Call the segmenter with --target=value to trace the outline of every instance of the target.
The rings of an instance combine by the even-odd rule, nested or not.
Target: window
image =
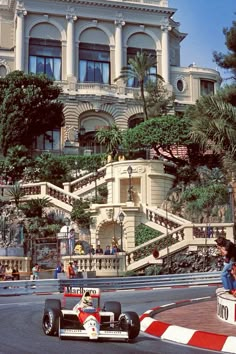
[[[81,43],[80,46],[79,53],[80,61],[79,66],[79,70],[80,82],[89,82],[106,84],[110,84],[110,55],[109,46],[103,45],[96,45]]]
[[[58,81],[61,80],[61,42],[53,40],[35,39],[30,39],[29,50],[29,72],[33,73],[38,74],[42,73],[47,74],[48,77]]]
[[[127,63],[129,63],[129,59],[134,59],[137,53],[142,51],[142,49],[138,48],[128,48],[127,53]],[[155,65],[148,70],[148,74],[146,78],[145,81],[150,80],[153,82],[157,81],[156,80],[156,78],[154,75],[150,75],[149,77],[149,74],[157,74],[157,69],[156,65]],[[139,85],[137,78],[129,78],[127,84],[128,87],[138,87]],[[154,50],[143,50],[148,54],[152,54],[153,58],[156,58],[156,54]]]
[[[201,96],[210,95],[214,94],[214,82],[206,80],[201,80],[200,83],[200,90]]]
[[[180,78],[177,82],[177,87],[178,91],[182,92],[184,89],[184,85],[182,80]]]
[[[60,150],[60,130],[58,129],[54,129],[56,130],[48,131],[44,134],[36,138],[34,148],[40,150]]]

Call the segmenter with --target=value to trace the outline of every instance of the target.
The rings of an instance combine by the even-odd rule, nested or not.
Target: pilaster
[[[75,76],[75,52],[74,33],[74,23],[77,19],[77,16],[74,15],[71,10],[71,12],[66,14],[67,26],[67,57],[66,55],[67,61],[67,79]]]
[[[24,71],[24,51],[25,53],[24,46],[24,42],[25,44],[24,37],[24,26],[25,28],[24,22],[24,18],[27,14],[27,12],[22,2],[19,2],[16,9],[16,60],[15,69],[17,70]]]
[[[169,22],[168,18],[166,18],[161,26],[162,34],[162,76],[167,84],[168,83],[170,82],[170,77],[169,58],[169,32],[171,29],[170,25],[169,27]]]

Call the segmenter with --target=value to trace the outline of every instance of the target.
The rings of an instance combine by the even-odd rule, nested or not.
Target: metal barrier
[[[220,276],[220,272],[210,272],[205,273],[192,273],[168,275],[148,276],[143,276],[104,278],[95,278],[63,279],[35,280],[5,281],[0,281],[0,296],[8,296],[34,294],[47,294],[63,292],[65,286],[86,287],[98,287],[103,291],[129,289],[154,288],[186,286],[197,285],[221,284]]]

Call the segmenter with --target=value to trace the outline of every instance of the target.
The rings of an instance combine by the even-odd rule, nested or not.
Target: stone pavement
[[[236,325],[227,323],[217,318],[217,302],[215,297],[205,297],[207,298],[197,299],[185,300],[160,306],[149,310],[140,316],[141,330],[150,335],[161,338],[161,339],[201,348],[229,353],[236,353]],[[236,310],[236,301],[235,303],[235,312]]]
[[[200,331],[210,332],[230,336],[236,336],[236,325],[232,325],[225,322],[217,318],[217,305],[216,300],[207,301],[196,303],[191,303],[188,305],[172,308],[157,314],[154,318],[160,321],[170,324],[183,327],[194,329]]]

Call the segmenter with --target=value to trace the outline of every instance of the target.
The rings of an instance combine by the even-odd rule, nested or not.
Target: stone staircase
[[[149,265],[154,264],[162,264],[164,259],[166,259],[171,254],[179,252],[184,249],[195,251],[199,250],[204,253],[207,248],[212,248],[211,253],[216,251],[214,240],[219,236],[223,236],[233,240],[232,229],[232,224],[213,223],[209,224],[194,224],[189,221],[179,217],[159,208],[146,208],[143,205],[144,215],[147,217],[143,219],[141,223],[163,233],[159,236],[139,246],[134,248],[131,252],[127,253],[127,270],[132,271],[144,268]],[[157,260],[153,257],[153,252],[155,248],[159,251],[159,256]],[[210,226],[210,237],[208,231]]]
[[[153,208],[142,204],[138,207],[141,217],[140,222],[163,233],[156,238],[149,241],[135,248],[130,252],[126,253],[126,266],[127,270],[135,270],[143,268],[151,264],[160,264],[170,255],[184,249],[193,250],[209,247],[213,247],[215,238],[221,235],[225,236],[229,239],[233,239],[232,224],[215,223],[210,225],[211,229],[211,235],[209,239],[207,232],[210,224],[194,224],[184,219],[170,213],[166,210],[159,208]],[[76,199],[94,195],[94,191],[98,186],[106,184],[106,169],[105,167],[98,170],[96,175],[91,173],[76,180],[70,183],[64,183],[64,189],[58,187],[50,183],[46,182],[23,184],[22,188],[24,192],[24,200],[35,198],[49,197],[53,206],[68,214],[71,212],[73,203]],[[3,197],[11,186],[1,186],[1,193]],[[152,254],[156,247],[159,252],[159,257],[157,261]]]

